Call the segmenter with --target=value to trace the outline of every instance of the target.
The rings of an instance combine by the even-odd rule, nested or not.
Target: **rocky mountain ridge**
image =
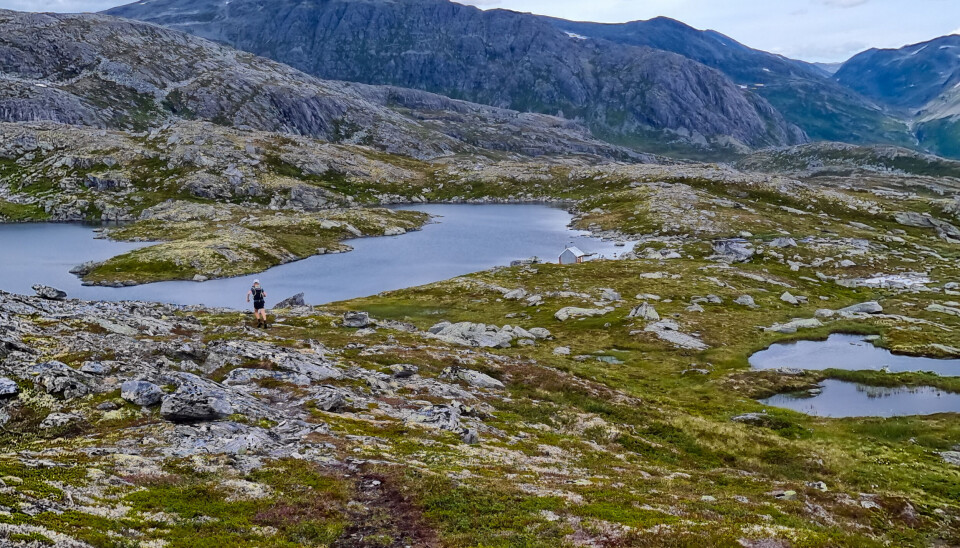
[[[534,16],[501,10],[486,11],[442,0],[364,1],[334,1],[322,2],[239,0],[228,3],[171,0],[132,4],[108,10],[109,14],[157,23],[269,57],[321,77],[415,88],[485,104],[524,111],[547,113],[583,121],[596,134],[612,141],[651,147],[674,141],[693,145],[756,146],[801,143],[805,136],[756,93],[740,89],[720,73],[681,56],[649,48],[617,45],[603,40],[581,40]]]
[[[710,30],[701,31],[670,18],[659,17],[654,19],[617,24],[605,24],[546,18],[551,24],[564,31],[588,38],[601,39],[625,45],[644,46],[676,53],[723,72],[735,83],[765,98],[790,122],[803,129],[811,140],[841,141],[856,144],[890,143],[910,146],[915,143],[908,126],[873,99],[862,96],[834,80],[820,69],[804,62],[750,48],[723,34]]]
[[[550,116],[522,113],[473,104],[413,90],[318,80],[290,67],[158,26],[99,15],[57,15],[0,11],[0,121],[48,121],[97,127],[142,130],[180,119],[208,120],[223,125],[308,136],[336,142],[372,145],[387,152],[426,158],[484,150],[539,154],[591,153],[642,160],[644,156],[596,140],[581,125]]]

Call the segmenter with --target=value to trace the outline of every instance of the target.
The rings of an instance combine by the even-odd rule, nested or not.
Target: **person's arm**
[[[249,302],[250,302],[250,298],[252,291],[248,291],[246,295],[246,301]]]

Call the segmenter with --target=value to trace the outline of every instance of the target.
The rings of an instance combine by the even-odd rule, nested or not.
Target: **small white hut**
[[[559,264],[575,264],[582,263],[588,255],[578,248],[574,246],[569,246],[559,255]]]

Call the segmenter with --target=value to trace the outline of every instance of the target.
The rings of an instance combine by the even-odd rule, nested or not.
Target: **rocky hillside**
[[[678,21],[662,17],[655,19],[618,24],[604,24],[544,18],[559,29],[581,36],[635,46],[644,46],[676,53],[723,72],[737,84],[748,88],[769,101],[790,122],[802,128],[811,139],[837,141],[860,144],[887,143],[913,146],[914,141],[907,124],[893,116],[874,100],[865,97],[836,82],[824,71],[809,64],[751,48],[715,31],[700,31]]]
[[[719,72],[685,57],[649,48],[618,45],[602,40],[586,40],[573,36],[536,17],[508,11],[485,11],[443,0],[361,1],[334,0],[324,2],[237,0],[228,3],[216,1],[160,0],[115,8],[106,13],[161,24],[269,57],[320,77],[414,88],[514,110],[552,114],[583,121],[598,135],[615,142],[664,147],[664,142],[750,146],[799,143],[806,137],[757,94],[740,88]]]
[[[581,125],[549,116],[522,113],[472,104],[414,90],[323,81],[276,62],[158,26],[97,15],[53,15],[0,11],[0,121],[48,121],[108,128],[141,130],[182,119],[208,120],[221,125],[309,136],[336,142],[370,145],[385,151],[420,157],[431,157],[484,150],[517,152],[529,155],[583,153],[642,160],[640,155],[595,140]]]
[[[867,96],[887,104],[910,109],[920,109],[960,82],[960,36],[951,35],[897,49],[870,49],[855,56],[843,64],[835,76],[839,82]]]
[[[853,57],[843,65],[836,75],[838,81],[870,97],[907,112],[914,120],[914,129],[920,146],[938,154],[960,159],[960,91],[956,88],[960,81],[960,36],[950,35],[926,42],[907,46],[899,49],[872,49]]]
[[[568,178],[540,164],[471,163],[446,170],[472,174],[456,191],[492,196],[524,190],[574,198],[578,226],[640,240],[632,253],[577,265],[522,264],[318,308],[269,300],[271,327],[257,329],[249,315],[230,310],[136,302],[83,302],[41,285],[36,296],[0,295],[0,545],[16,548],[192,548],[196,546],[383,548],[716,546],[741,548],[947,546],[960,544],[960,427],[955,414],[833,419],[786,410],[757,401],[777,393],[821,394],[837,383],[855,383],[850,396],[881,402],[893,387],[915,387],[945,398],[960,390],[959,378],[928,373],[749,368],[748,355],[771,344],[854,332],[898,353],[960,356],[957,181],[939,178],[942,196],[890,175],[874,184],[855,177],[808,182],[711,165],[568,165]]]

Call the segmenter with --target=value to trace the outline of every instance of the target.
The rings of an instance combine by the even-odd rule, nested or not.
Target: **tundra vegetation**
[[[960,426],[955,415],[828,419],[762,406],[756,399],[837,379],[873,386],[930,386],[958,392],[960,379],[927,373],[749,370],[749,354],[782,340],[823,338],[836,331],[878,336],[875,343],[899,353],[960,356],[959,228],[954,164],[897,150],[855,149],[845,156],[814,145],[751,157],[740,166],[610,163],[586,156],[533,160],[494,154],[423,162],[355,145],[335,145],[188,122],[142,137],[53,126],[29,130],[6,150],[0,172],[6,220],[120,219],[129,222],[106,231],[107,237],[163,241],[91,267],[83,274],[93,283],[239,274],[233,256],[257,255],[254,270],[337,247],[343,237],[416,229],[426,217],[375,206],[420,201],[558,201],[574,211],[576,226],[610,237],[640,241],[617,258],[576,265],[520,264],[346,302],[278,310],[270,330],[258,330],[245,312],[147,303],[89,303],[0,293],[0,390],[3,400],[0,467],[0,539],[13,546],[867,546],[942,546],[960,544]],[[248,242],[266,240],[282,255],[260,255]]]

